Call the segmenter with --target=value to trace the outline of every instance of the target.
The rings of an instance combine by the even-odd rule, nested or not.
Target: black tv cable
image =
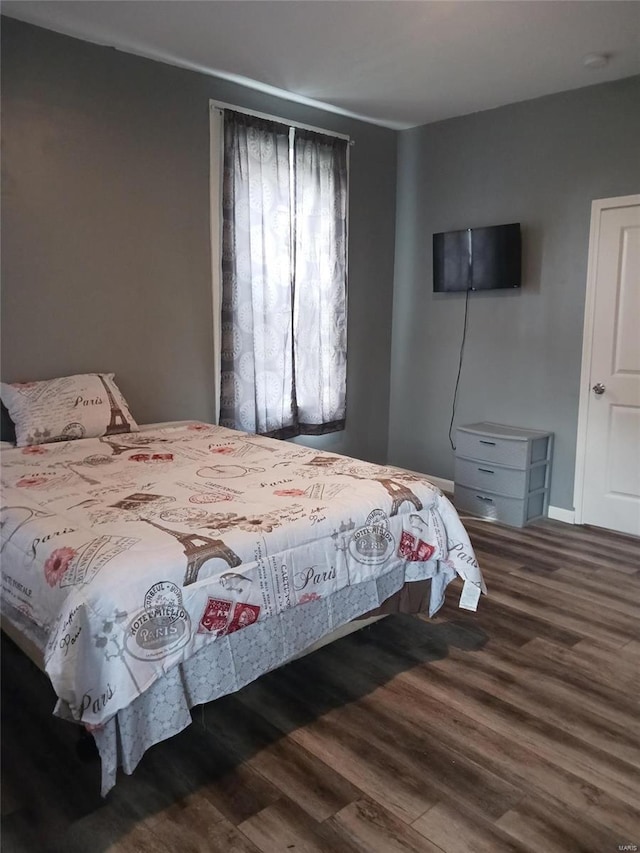
[[[458,390],[461,374],[466,337],[467,333],[469,296],[471,289],[469,286],[466,291],[463,330],[459,359],[458,371],[455,386],[452,408],[452,412],[449,430],[449,439],[452,449],[456,451],[452,436],[452,432],[455,416],[457,401]]]

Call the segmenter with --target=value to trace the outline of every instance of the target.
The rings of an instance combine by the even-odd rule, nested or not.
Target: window
[[[218,124],[222,153],[221,182],[212,169],[212,193],[221,199],[219,267],[221,274],[219,337],[220,364],[219,423],[230,427],[284,438],[302,434],[322,434],[344,428],[346,409],[346,368],[348,140],[225,108]]]

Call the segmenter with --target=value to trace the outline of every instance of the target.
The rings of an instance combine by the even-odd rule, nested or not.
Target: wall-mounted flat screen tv
[[[438,233],[433,235],[433,292],[446,292],[516,288],[521,287],[521,235],[519,223]]]

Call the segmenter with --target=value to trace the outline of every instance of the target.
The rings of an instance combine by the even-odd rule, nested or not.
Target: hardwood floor
[[[98,794],[98,763],[82,763],[75,754],[76,728],[51,717],[52,695],[45,678],[3,638],[3,752],[2,851],[73,851],[275,853],[289,851],[351,853],[507,853],[603,853],[640,848],[640,541],[625,536],[545,520],[521,531],[470,519],[467,524],[490,590],[475,615],[456,608],[461,584],[451,584],[444,610],[434,619],[393,616],[266,676],[233,696],[194,710],[194,724],[183,733],[149,751],[132,777],[123,776],[105,801]]]

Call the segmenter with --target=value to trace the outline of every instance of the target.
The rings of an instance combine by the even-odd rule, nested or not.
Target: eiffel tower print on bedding
[[[42,381],[9,383],[0,383],[0,395],[15,426],[17,446],[30,446],[53,442],[95,437],[137,431],[138,427],[121,392],[115,382],[114,374],[91,373],[71,376]]]
[[[40,642],[45,668],[59,700],[55,712],[96,731],[97,742],[124,711],[173,670],[202,655],[230,655],[237,637],[261,636],[244,663],[231,653],[239,668],[218,681],[212,676],[208,698],[223,695],[303,649],[310,630],[316,639],[380,604],[405,584],[431,578],[431,615],[443,604],[445,586],[457,577],[480,592],[486,590],[466,532],[448,499],[423,477],[389,466],[382,466],[202,423],[186,423],[125,434],[11,448],[2,452],[3,618]],[[305,628],[288,637],[284,627],[291,613],[300,613]]]

